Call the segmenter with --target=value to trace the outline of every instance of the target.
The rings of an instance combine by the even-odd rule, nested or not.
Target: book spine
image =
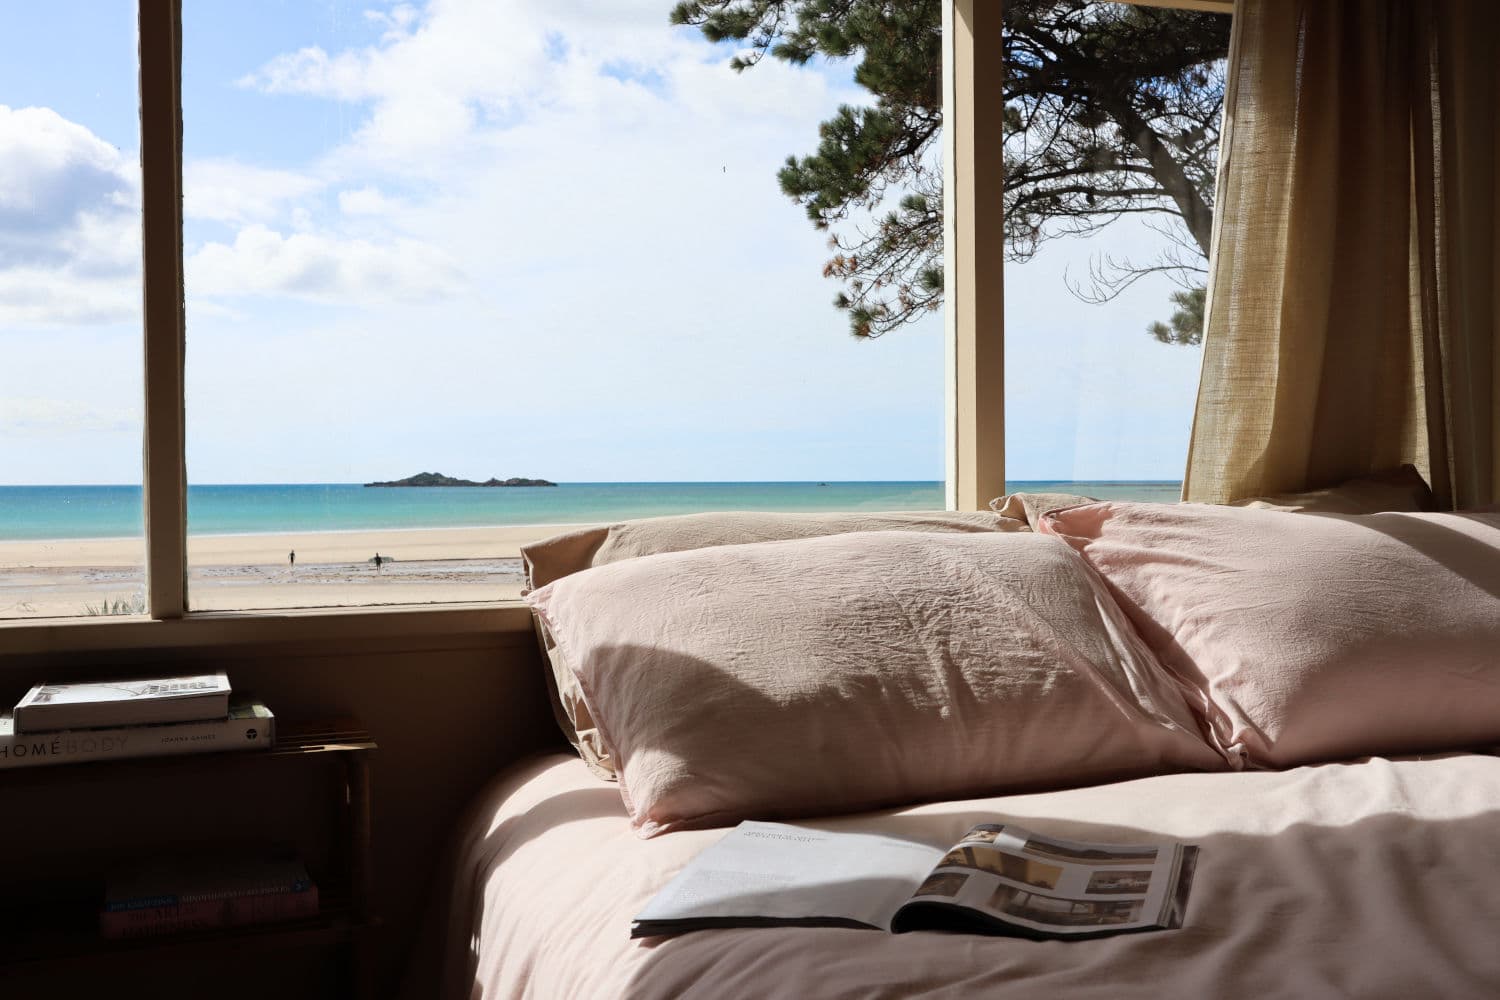
[[[121,911],[103,911],[100,915],[100,929],[102,937],[112,940],[151,936],[188,931],[251,925],[313,917],[319,913],[319,895],[315,885],[302,891],[239,896],[216,900],[200,900],[172,905]]]
[[[146,896],[108,900],[104,908],[109,911],[133,910],[226,899],[236,897],[283,893],[294,893],[304,891],[314,884],[307,877],[294,877],[217,888],[164,892]]]
[[[274,717],[257,717],[174,724],[32,734],[0,732],[0,769],[4,769],[98,760],[238,750],[268,749],[274,742]]]

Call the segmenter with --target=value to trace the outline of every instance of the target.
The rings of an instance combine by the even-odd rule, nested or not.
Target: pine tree
[[[1165,344],[1196,345],[1201,343],[1205,317],[1206,287],[1200,286],[1175,292],[1171,296],[1173,302],[1178,308],[1171,317],[1169,323],[1155,322],[1147,329],[1157,340]]]
[[[1126,215],[1146,215],[1169,239],[1169,249],[1153,262],[1097,261],[1081,297],[1104,302],[1147,273],[1169,273],[1192,292],[1200,283],[1208,253],[1229,18],[1219,15],[1086,0],[1005,0],[1006,244],[1009,260],[1026,261],[1050,238],[1093,233]],[[942,299],[942,193],[938,141],[941,125],[941,0],[681,0],[671,12],[672,23],[698,26],[709,41],[742,41],[747,49],[730,64],[746,71],[767,55],[796,65],[822,59],[856,60],[854,79],[874,97],[873,107],[844,106],[820,126],[816,152],[789,158],[778,174],[783,192],[805,208],[814,225],[830,233],[831,254],[823,273],[844,286],[836,298],[857,337],[878,337],[940,306]],[[1202,327],[1177,329],[1177,317],[1193,323],[1192,311],[1180,309],[1173,319],[1171,343],[1197,343]]]

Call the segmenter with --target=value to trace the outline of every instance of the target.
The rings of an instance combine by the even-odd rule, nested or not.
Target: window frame
[[[987,95],[1003,95],[1003,0],[948,0],[943,5],[944,283],[947,507],[957,510],[982,510],[990,499],[1004,494],[1004,191],[994,178],[1004,178],[1003,99],[986,99]]]
[[[186,561],[185,378],[185,291],[183,256],[181,65],[181,0],[138,0],[139,88],[141,136],[143,256],[144,364],[143,514],[145,531],[147,614],[158,622],[185,618],[187,611]]]
[[[0,655],[163,648],[353,638],[417,638],[480,632],[522,632],[531,630],[530,611],[519,601],[190,613],[187,604],[187,532],[185,440],[185,291],[183,262],[181,48],[182,0],[137,0],[142,181],[144,356],[143,518],[145,527],[147,614],[116,619],[16,619],[0,622]],[[943,43],[946,501],[950,510],[978,510],[1004,491],[1004,200],[1001,185],[979,179],[1003,177],[1003,83],[1001,52],[1002,0],[943,0]],[[1232,13],[1235,0],[1114,0],[1126,3]]]
[[[1004,101],[993,96],[1003,94],[1003,0],[946,0],[943,6],[943,76],[946,486],[949,509],[978,510],[1005,491],[1004,190],[994,179],[1004,177]],[[1112,0],[1117,3],[1234,15],[1237,0]]]

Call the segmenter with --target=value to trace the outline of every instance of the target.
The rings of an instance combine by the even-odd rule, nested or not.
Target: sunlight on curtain
[[[1411,461],[1428,477],[1440,504],[1464,507],[1491,502],[1500,494],[1496,393],[1500,379],[1497,214],[1496,118],[1500,113],[1500,13],[1490,3],[1455,0],[1418,5],[1399,0],[1244,0],[1237,9],[1206,330],[1204,367],[1184,489],[1185,499],[1209,502],[1314,487]]]

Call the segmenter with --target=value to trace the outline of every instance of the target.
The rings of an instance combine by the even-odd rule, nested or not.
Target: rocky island
[[[556,487],[556,483],[547,480],[516,477],[501,480],[493,477],[483,482],[450,477],[439,473],[423,472],[400,480],[365,483],[364,487]]]

